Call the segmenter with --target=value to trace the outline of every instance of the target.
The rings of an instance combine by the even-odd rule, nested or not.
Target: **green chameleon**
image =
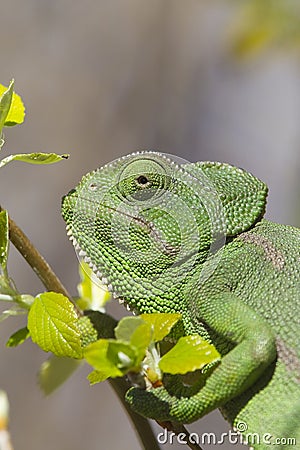
[[[163,386],[146,390],[135,387],[127,392],[126,398],[134,410],[147,417],[162,421],[189,423],[198,419],[216,408],[220,408],[224,417],[245,436],[255,432],[258,442],[250,443],[254,449],[278,448],[293,449],[300,447],[300,230],[291,226],[279,225],[263,219],[266,204],[267,188],[265,184],[244,170],[223,163],[213,162],[190,163],[159,153],[145,151],[128,155],[86,175],[76,188],[63,198],[62,212],[69,234],[80,254],[91,266],[97,275],[113,294],[131,310],[138,313],[179,312],[183,317],[171,336],[176,339],[181,335],[199,334],[214,345],[222,356],[221,361],[206,370],[203,380],[189,388],[179,381],[179,376],[167,377]]]

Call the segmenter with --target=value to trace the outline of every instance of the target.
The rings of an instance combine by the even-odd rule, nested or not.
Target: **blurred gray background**
[[[0,19],[0,83],[7,84],[14,76],[16,92],[21,94],[27,108],[27,116],[24,125],[6,130],[6,144],[2,152],[4,157],[11,153],[36,151],[70,153],[70,159],[54,166],[31,166],[15,162],[0,170],[1,203],[33,241],[74,296],[78,280],[76,255],[66,236],[60,213],[60,197],[76,185],[84,173],[126,153],[142,149],[152,149],[175,154],[189,160],[219,160],[243,167],[268,183],[270,190],[267,216],[272,220],[296,225],[300,223],[299,195],[300,143],[299,127],[300,107],[300,83],[299,52],[296,45],[300,20],[297,2],[287,2],[287,14],[282,15],[283,1],[275,0],[269,14],[261,10],[258,1],[202,0],[105,0],[79,2],[68,0],[12,0],[2,3]],[[67,384],[49,398],[45,398],[38,387],[36,373],[46,355],[29,341],[16,349],[5,349],[6,338],[25,322],[21,319],[9,319],[0,325],[0,387],[8,391],[11,407],[11,432],[15,450],[70,450],[118,448],[132,450],[141,448],[127,418],[107,383],[90,387],[85,377],[89,371],[87,367],[80,369]],[[11,248],[10,273],[21,291],[35,294],[44,289],[25,263]],[[229,427],[217,412],[189,427],[199,433],[213,431],[219,434]],[[119,318],[123,310],[114,304],[115,315]],[[174,444],[162,446],[166,449],[183,448]],[[231,444],[213,448],[231,449]]]

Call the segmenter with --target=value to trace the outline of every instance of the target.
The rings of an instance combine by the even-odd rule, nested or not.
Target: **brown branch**
[[[108,380],[111,386],[117,395],[128,415],[135,426],[135,430],[139,438],[140,442],[145,450],[160,450],[157,440],[154,435],[153,431],[148,420],[140,415],[136,413],[131,409],[129,405],[125,400],[125,395],[130,386],[127,382],[124,377],[122,378],[111,378]]]

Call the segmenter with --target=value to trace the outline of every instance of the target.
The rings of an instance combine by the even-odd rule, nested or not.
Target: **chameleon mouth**
[[[81,247],[73,235],[71,227],[67,224],[66,228],[69,239],[72,243],[77,254],[80,260],[82,259],[92,270],[101,283],[101,285],[105,287],[111,294],[113,298],[126,307],[127,310],[135,314],[135,312],[125,300],[122,296],[120,296],[117,292],[113,287],[113,286],[108,279],[99,269],[93,262],[87,254]]]

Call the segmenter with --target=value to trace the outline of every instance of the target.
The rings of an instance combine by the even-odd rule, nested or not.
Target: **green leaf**
[[[121,319],[115,329],[115,335],[116,339],[127,342],[130,342],[133,334],[136,329],[145,323],[141,316],[134,317],[130,316],[126,316]]]
[[[61,294],[50,292],[46,292],[38,295],[32,305],[28,315],[28,327],[30,331],[32,340],[45,351],[50,351],[58,356],[66,356],[74,358],[82,358],[81,339],[81,333],[78,324],[78,319],[74,308],[70,300]]]
[[[0,214],[0,264],[2,267],[4,271],[6,271],[6,267],[8,254],[9,242],[9,229],[8,216],[7,211],[1,211]]]
[[[95,372],[91,377],[96,377],[97,381],[92,382],[96,382],[102,381],[112,376],[112,378],[121,376],[130,371],[141,371],[140,362],[137,357],[136,349],[132,347],[129,343],[110,339],[100,339],[84,348],[84,356],[88,363],[96,369],[97,376]]]
[[[108,371],[104,370],[103,371],[97,370],[93,370],[87,377],[91,385],[101,382],[105,381],[107,378],[111,377],[115,377],[122,376],[122,374],[120,375],[111,375],[111,373],[108,369]]]
[[[82,261],[79,266],[79,272],[81,277],[81,281],[77,287],[79,294],[81,298],[77,302],[79,307],[83,310],[91,310],[104,312],[106,303],[111,300],[111,295],[106,288],[99,280],[95,275],[92,270],[88,265],[88,264]]]
[[[205,341],[200,335],[192,335],[180,338],[175,346],[167,353],[163,355],[159,363],[160,369],[164,372],[174,374],[183,374],[197,370],[208,364],[220,359],[220,355],[217,351],[214,346]]]
[[[118,340],[130,343],[131,347],[135,349],[136,353],[136,364],[139,364],[145,356],[146,351],[152,340],[153,333],[152,328],[150,324],[145,322],[140,316],[136,317],[126,317],[122,318],[115,329],[115,335]]]
[[[153,334],[152,339],[154,342],[161,341],[164,337],[168,335],[172,328],[181,318],[181,314],[177,313],[154,313],[150,314],[141,314],[140,316],[146,323],[150,324],[153,330]]]
[[[144,323],[140,325],[140,326],[136,328],[131,337],[130,341],[130,345],[135,348],[136,354],[136,361],[137,365],[141,363],[141,362],[144,358],[146,354],[146,352],[151,342],[153,342],[153,331],[151,327],[148,323]]]
[[[87,346],[84,350],[84,356],[88,363],[92,365],[96,370],[89,375],[89,379],[92,384],[98,382],[102,381],[110,377],[121,376],[128,372],[140,372],[142,368],[142,363],[150,346],[154,346],[153,335],[155,335],[157,340],[160,340],[167,335],[174,324],[181,318],[181,314],[146,314],[136,317],[123,317],[115,328],[115,335],[117,339],[101,339]]]
[[[52,164],[68,158],[69,155],[64,154],[62,155],[58,155],[54,153],[34,153],[28,154],[24,153],[26,154],[17,154],[11,155],[5,158],[0,161],[0,168],[12,161],[20,161],[33,164]]]
[[[65,357],[58,357],[53,355],[46,361],[42,364],[39,373],[38,377],[40,386],[45,395],[49,395],[50,394],[64,383],[74,372],[81,364],[82,366],[83,361]]]
[[[129,370],[134,370],[137,366],[139,362],[137,361],[137,357],[135,349],[128,343],[120,341],[114,340],[108,340],[109,344],[107,350],[107,358],[119,369],[124,371],[124,373]]]
[[[90,377],[96,376],[90,374],[88,378],[92,383],[102,381],[110,377],[118,377],[124,375],[121,371],[111,359],[107,356],[109,344],[109,340],[105,339],[101,339],[89,345],[83,350],[85,359],[90,365],[94,367],[99,375],[98,381],[92,381]]]
[[[19,95],[13,92],[14,82],[13,79],[10,84],[8,89],[4,86],[0,84],[0,95],[2,95],[0,102],[0,110],[1,112],[2,100],[6,105],[5,110],[8,106],[8,111],[4,118],[4,123],[3,121],[4,126],[12,126],[17,124],[21,124],[24,120],[25,114],[25,108],[21,98]],[[2,118],[0,112],[0,124]]]
[[[6,344],[7,347],[15,347],[23,343],[30,335],[30,333],[27,327],[25,327],[20,329],[11,335]]]
[[[3,87],[5,86],[0,85],[0,96],[1,94],[0,103],[0,135],[1,135],[3,127],[8,116],[12,103],[13,91],[14,81],[12,80],[9,86],[9,88]]]

